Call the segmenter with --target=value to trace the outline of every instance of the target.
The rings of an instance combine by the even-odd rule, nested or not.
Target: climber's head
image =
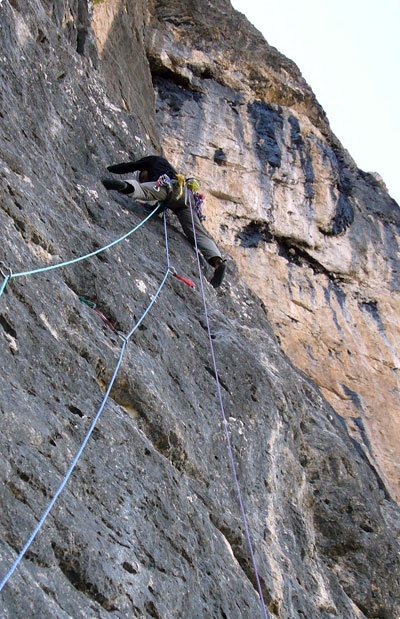
[[[191,177],[186,179],[185,183],[188,188],[189,189],[194,193],[198,191],[201,185],[199,180],[195,178]]]

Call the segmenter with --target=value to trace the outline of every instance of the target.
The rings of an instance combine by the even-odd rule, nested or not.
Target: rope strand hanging
[[[188,206],[191,212],[193,232],[196,252],[201,291],[204,309],[208,337],[214,372],[217,388],[217,392],[226,439],[230,464],[234,482],[248,546],[254,571],[264,619],[269,619],[269,614],[267,610],[263,595],[253,547],[244,506],[235,463],[233,452],[223,400],[216,360],[208,310],[203,282],[201,266],[197,242],[195,226],[193,215],[193,208],[192,199],[189,192]]]

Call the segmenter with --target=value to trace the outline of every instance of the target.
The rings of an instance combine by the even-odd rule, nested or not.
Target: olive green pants
[[[194,203],[193,195],[190,190],[184,187],[181,195],[176,181],[171,181],[172,192],[165,186],[156,187],[156,182],[139,183],[136,179],[131,179],[127,178],[126,182],[133,187],[134,191],[132,197],[138,200],[149,202],[156,201],[165,202],[165,205],[175,213],[185,234],[193,246],[195,246],[192,219],[192,214],[197,243],[198,248],[208,262],[215,257],[222,258],[221,253],[217,246],[201,223],[193,207]],[[192,209],[188,206],[191,201]]]

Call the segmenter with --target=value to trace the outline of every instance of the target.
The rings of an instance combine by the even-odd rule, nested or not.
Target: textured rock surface
[[[159,0],[146,41],[157,93],[157,110],[165,150],[177,165],[191,166],[209,193],[206,224],[236,261],[242,277],[264,301],[276,335],[292,361],[314,379],[337,412],[345,417],[350,432],[361,441],[388,481],[393,495],[400,500],[399,350],[400,346],[399,245],[400,209],[374,175],[360,171],[332,133],[324,115],[296,67],[263,40],[260,34],[229,11],[228,3],[219,2],[203,12],[201,4]]]
[[[76,469],[33,544],[1,593],[1,617],[66,617],[247,618],[262,615],[229,463],[208,345],[201,296],[170,276],[156,304],[130,341],[111,396]],[[217,292],[205,284],[213,338],[231,439],[265,600],[271,617],[294,619],[298,617],[395,617],[400,614],[399,513],[377,469],[313,382],[289,362],[271,328],[264,303],[240,280],[235,262],[229,258],[229,283]],[[91,9],[84,1],[4,0],[1,4],[1,102],[0,221],[3,237],[0,259],[16,273],[69,259],[97,249],[125,233],[145,216],[146,210],[126,199],[107,194],[98,180],[109,162],[152,152],[158,142],[150,73],[140,42],[145,29],[152,38],[147,11],[138,3],[106,2]],[[41,274],[11,279],[0,299],[1,389],[0,416],[1,500],[1,577],[5,574],[52,498],[89,428],[117,362],[122,342],[78,296],[88,298],[122,333],[128,333],[147,306],[166,270],[162,220],[156,217],[127,240],[90,260]],[[171,265],[198,283],[194,252],[171,218],[168,225]],[[133,48],[143,61],[140,83],[127,73],[123,78],[106,54]],[[319,109],[308,90],[290,104]],[[285,61],[295,77],[288,77],[288,95],[303,85],[292,64]],[[205,75],[199,80],[228,94],[228,89]],[[254,233],[269,243],[269,228],[263,224]],[[253,234],[255,217],[249,218],[247,232]],[[225,161],[217,141],[215,159]],[[271,123],[280,123],[280,114],[273,113]],[[203,165],[212,169],[214,153]],[[263,104],[253,110],[264,118]],[[229,5],[222,5],[234,24]],[[96,24],[97,43],[89,24]]]

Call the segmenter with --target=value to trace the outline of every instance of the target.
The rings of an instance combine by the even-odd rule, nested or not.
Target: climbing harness
[[[185,204],[188,200],[187,188],[191,191],[193,195],[195,204],[195,210],[201,222],[206,219],[202,212],[202,207],[205,197],[203,194],[198,193],[200,186],[200,181],[192,176],[185,180],[182,174],[177,174],[176,180],[179,190],[178,198],[182,196],[184,189],[185,191]],[[167,174],[164,174],[159,177],[155,183],[155,190],[159,191],[161,187],[166,187],[170,194],[172,191],[172,182],[170,178]]]
[[[208,311],[202,275],[199,251],[198,250],[195,224],[193,214],[194,209],[192,201],[189,196],[189,207],[191,212],[193,233],[196,252],[201,291],[204,309],[207,330],[216,384],[222,419],[222,424],[224,428],[232,474],[237,494],[240,511],[254,571],[264,619],[269,619],[269,614],[267,610],[263,595],[260,579],[256,562],[246,514],[239,483],[232,447],[222,394],[221,385],[218,372]]]

